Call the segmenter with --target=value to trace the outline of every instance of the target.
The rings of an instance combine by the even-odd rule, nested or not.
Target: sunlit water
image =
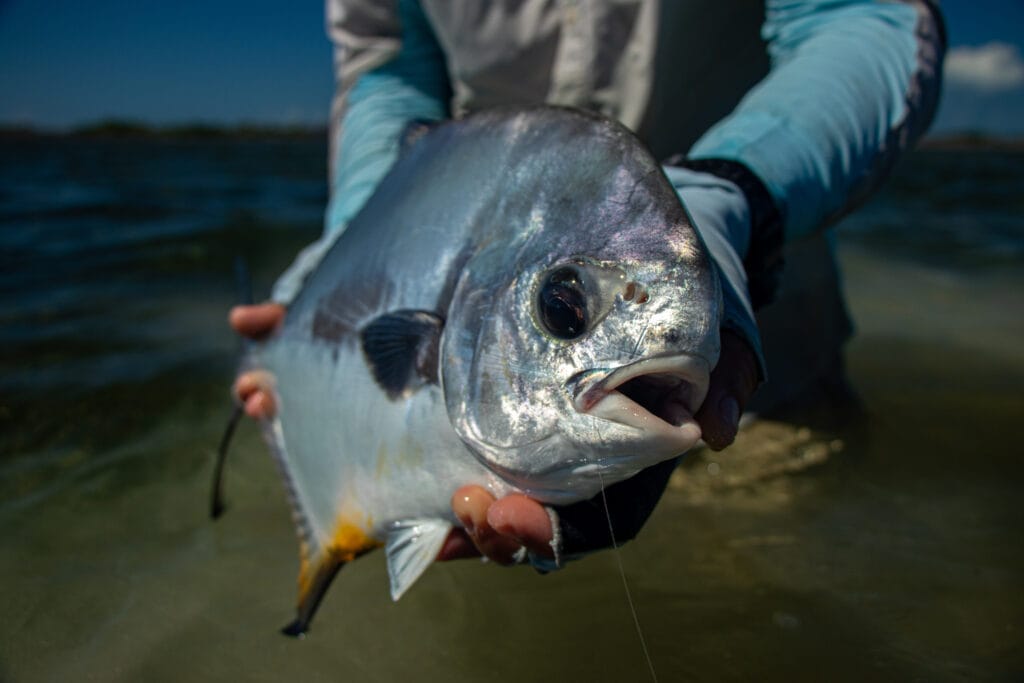
[[[370,555],[344,569],[305,640],[290,640],[276,631],[292,617],[298,554],[283,491],[253,427],[242,428],[228,470],[229,513],[215,524],[206,515],[212,451],[226,416],[236,343],[222,321],[235,296],[230,267],[236,253],[248,256],[262,292],[299,246],[316,234],[325,195],[322,145],[317,142],[153,142],[39,141],[2,144],[0,180],[0,680],[465,680],[644,680],[649,677],[613,553],[601,553],[549,577],[467,561],[436,566],[396,605],[388,598],[382,554]],[[1024,426],[1024,198],[1024,156],[1004,153],[925,151],[907,160],[886,192],[842,227],[841,254],[858,335],[848,349],[849,373],[865,404],[865,416],[827,433],[762,423],[725,454],[698,453],[680,471],[640,539],[622,548],[621,557],[654,666],[661,680],[1014,680],[1024,676],[1024,513],[1020,504]]]

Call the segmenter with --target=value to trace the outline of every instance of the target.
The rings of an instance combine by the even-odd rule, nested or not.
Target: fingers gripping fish
[[[719,350],[720,285],[704,247],[660,167],[633,134],[615,122],[571,110],[541,107],[486,112],[437,126],[409,146],[359,214],[304,283],[275,336],[250,348],[246,366],[266,372],[278,411],[261,426],[285,480],[301,542],[298,618],[285,632],[301,634],[341,565],[381,545],[386,549],[392,597],[399,598],[435,558],[455,521],[449,506],[450,495],[461,485],[478,483],[497,497],[518,491],[551,506],[590,499],[606,486],[689,449],[701,436],[693,416],[702,403]]]

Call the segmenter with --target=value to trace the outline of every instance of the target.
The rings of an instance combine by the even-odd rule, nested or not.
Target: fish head
[[[496,207],[490,218],[512,224],[507,241],[495,240],[469,259],[455,289],[442,342],[441,381],[451,423],[476,456],[502,478],[542,502],[566,503],[591,497],[602,488],[692,447],[702,435],[694,416],[707,394],[710,373],[719,355],[720,283],[706,249],[661,168],[629,132],[610,122],[585,120],[580,131],[538,144],[536,154],[521,155],[530,172],[519,171],[518,203]],[[551,159],[546,150],[557,142],[577,151],[578,163],[567,164]]]

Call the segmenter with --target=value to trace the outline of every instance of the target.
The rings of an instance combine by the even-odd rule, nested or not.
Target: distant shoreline
[[[922,149],[950,150],[995,151],[1010,151],[1017,152],[1024,151],[1024,138],[1003,138],[988,136],[980,133],[964,132],[965,133],[945,134],[937,136],[927,136],[917,144],[917,148]]]
[[[314,139],[327,139],[327,126],[313,125],[243,124],[231,125],[196,123],[177,124],[165,126],[155,126],[128,120],[105,120],[64,130],[39,128],[27,125],[0,125],[0,140],[42,138],[138,139]]]
[[[328,128],[324,125],[299,124],[295,125],[247,123],[229,125],[197,122],[162,126],[152,125],[130,120],[108,119],[67,129],[40,128],[29,125],[0,125],[0,140],[42,138],[154,139],[326,139]],[[971,131],[927,136],[917,144],[918,149],[1024,151],[1024,137],[1004,138]]]

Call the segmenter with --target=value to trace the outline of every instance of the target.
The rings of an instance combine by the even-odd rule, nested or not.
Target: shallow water
[[[324,198],[322,146],[307,142],[123,143],[47,141],[4,145],[0,163],[0,529],[0,680],[415,680],[644,680],[648,674],[613,552],[601,553],[549,577],[467,561],[436,565],[399,604],[389,600],[381,553],[347,566],[328,595],[308,638],[296,642],[276,632],[292,615],[298,554],[283,492],[254,427],[241,428],[228,471],[229,514],[215,524],[205,517],[212,452],[227,412],[235,344],[222,319],[233,298],[231,259],[245,253],[263,292],[297,247],[315,235]],[[621,549],[621,559],[659,680],[1011,680],[1024,676],[1024,559],[1020,445],[1024,430],[1024,293],[1023,156],[993,153],[924,151],[908,159],[884,194],[841,227],[841,254],[858,335],[849,347],[848,368],[866,409],[863,418],[827,434],[762,422],[725,454],[697,453],[688,460],[639,539]]]

